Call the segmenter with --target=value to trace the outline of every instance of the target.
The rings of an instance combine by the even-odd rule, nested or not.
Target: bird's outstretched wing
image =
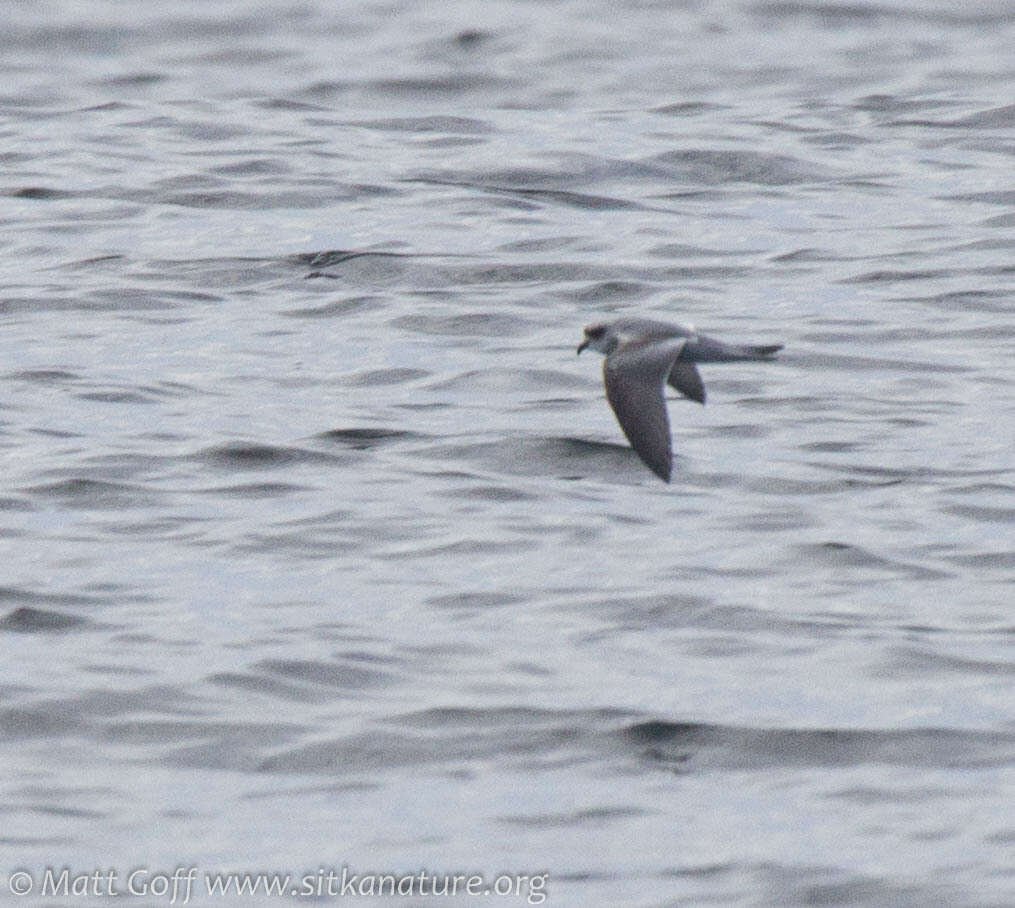
[[[604,376],[607,398],[627,438],[636,452],[650,469],[669,483],[672,465],[671,438],[663,388],[675,362],[686,342],[684,338],[636,344],[622,347],[608,356],[604,363]]]
[[[706,394],[702,380],[694,362],[683,360],[677,360],[669,374],[668,384],[684,396],[701,404],[705,404]]]

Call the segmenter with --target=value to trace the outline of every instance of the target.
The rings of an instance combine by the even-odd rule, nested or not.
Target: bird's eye
[[[605,332],[605,326],[601,325],[593,325],[586,329],[586,332],[589,338],[597,340],[603,337]]]

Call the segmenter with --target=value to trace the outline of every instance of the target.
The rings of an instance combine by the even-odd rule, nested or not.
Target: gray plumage
[[[578,354],[588,347],[604,353],[604,381],[608,400],[628,440],[646,465],[667,483],[670,479],[672,462],[671,436],[664,392],[667,383],[683,395],[701,404],[705,403],[705,390],[696,364],[770,359],[783,345],[754,346],[729,344],[696,332],[692,327],[636,318],[623,318],[609,323],[599,323],[586,326]]]

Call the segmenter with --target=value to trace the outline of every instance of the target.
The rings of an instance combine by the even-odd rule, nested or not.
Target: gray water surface
[[[1015,903],[1014,583],[1015,579],[1015,258],[1015,8],[1006,3],[510,2],[80,4],[10,4],[0,47],[0,339],[2,808],[0,894],[11,900],[12,872],[27,871],[39,897],[45,869],[169,872],[178,867],[240,871],[546,875],[547,905],[1008,905]],[[624,315],[688,322],[727,340],[787,345],[777,362],[702,367],[709,405],[673,400],[674,482],[661,484],[629,449],[604,399],[598,358],[574,356],[583,323]],[[481,903],[534,904],[523,892]]]

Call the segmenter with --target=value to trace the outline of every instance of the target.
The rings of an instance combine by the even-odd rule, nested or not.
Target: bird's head
[[[588,347],[608,355],[616,345],[617,339],[605,324],[597,323],[584,327],[584,338],[577,351],[579,355]]]

